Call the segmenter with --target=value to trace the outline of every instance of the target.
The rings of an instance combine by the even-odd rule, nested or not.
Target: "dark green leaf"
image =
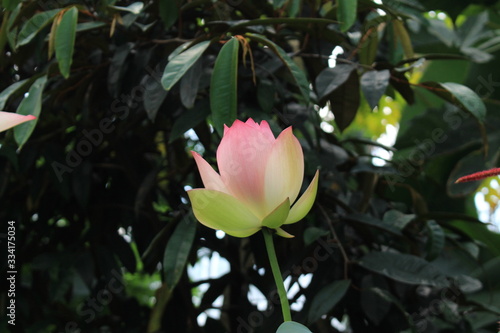
[[[288,321],[283,323],[282,323],[276,332],[277,333],[311,333],[311,331],[306,327],[298,323],[292,321]]]
[[[304,232],[304,237],[303,235],[305,245],[308,246],[317,240],[318,238],[326,236],[331,232],[317,227],[308,227]]]
[[[360,223],[375,227],[389,232],[398,236],[402,236],[401,231],[393,225],[389,223],[380,220],[376,218],[371,216],[358,213],[354,213],[346,216],[346,220],[356,223]]]
[[[391,86],[398,91],[401,95],[406,101],[407,103],[411,105],[415,103],[415,99],[413,90],[412,89],[408,80],[404,74],[405,73],[397,72],[392,72],[392,76],[390,80]]]
[[[185,74],[182,78],[180,84],[180,96],[182,104],[188,109],[192,108],[195,102],[198,92],[200,79],[203,72],[202,61],[198,59],[193,65]]]
[[[351,281],[349,280],[343,280],[339,281],[336,281],[327,285],[320,290],[313,299],[308,313],[308,322],[312,324],[318,320],[321,316],[331,311],[334,307],[344,296],[349,288]]]
[[[78,20],[78,8],[74,7],[65,12],[57,28],[55,36],[55,52],[61,73],[65,78],[69,78],[71,65],[73,60],[74,46],[76,35],[76,28]]]
[[[354,120],[358,110],[360,102],[360,96],[359,79],[357,71],[352,71],[345,82],[336,88],[333,92],[328,95],[331,109],[335,117],[335,121],[341,131],[347,128],[352,122]]]
[[[390,74],[390,70],[382,70],[378,71],[369,71],[365,73],[361,76],[361,89],[369,105],[373,109],[377,106],[380,99],[385,92],[387,87],[389,84]]]
[[[362,267],[385,276],[391,279],[413,285],[427,285],[439,287],[447,287],[449,284],[447,278],[439,269],[423,259],[419,257],[407,254],[387,252],[373,252],[364,256],[359,262]]]
[[[486,115],[486,108],[484,103],[478,95],[471,89],[463,85],[452,82],[441,83],[437,82],[426,82],[422,85],[430,88],[427,89],[447,101],[468,112],[476,118],[479,122],[484,122]]]
[[[379,325],[381,321],[385,318],[389,311],[392,303],[383,297],[382,297],[376,292],[373,291],[374,288],[386,290],[390,287],[386,281],[385,277],[378,275],[372,274],[374,275],[367,275],[363,278],[361,288],[361,307],[366,315],[374,324]]]
[[[445,235],[443,229],[433,220],[428,220],[426,225],[428,231],[427,250],[427,254],[426,259],[432,261],[440,255],[443,250],[445,243]]]
[[[18,35],[16,47],[24,45],[28,43],[46,26],[50,23],[57,13],[61,12],[61,9],[55,9],[47,11],[36,14],[32,17],[26,22],[21,30]]]
[[[338,0],[337,3],[338,8],[337,9],[337,16],[340,23],[340,27],[342,32],[346,32],[354,23],[356,19],[357,9],[357,1],[349,0]]]
[[[10,96],[18,90],[22,88],[28,81],[28,79],[26,79],[14,83],[3,90],[0,94],[0,110],[4,110],[5,106],[6,103]]]
[[[3,7],[7,10],[11,11],[15,9],[17,5],[22,1],[20,0],[3,0],[2,3]]]
[[[389,210],[384,214],[383,218],[383,222],[394,227],[395,229],[402,230],[405,228],[408,223],[415,219],[415,215],[413,214],[405,214],[397,210]]]
[[[180,221],[169,240],[165,250],[163,261],[163,268],[165,279],[165,284],[169,290],[173,290],[177,284],[183,273],[186,265],[189,253],[190,253],[196,230],[197,223],[190,212]]]
[[[159,13],[161,18],[165,25],[165,28],[169,28],[174,24],[178,17],[179,13],[179,8],[176,0],[163,0],[159,1]]]
[[[158,78],[153,75],[147,75],[143,80],[145,89],[144,92],[144,102],[143,100],[145,110],[148,115],[148,117],[151,121],[155,120],[157,113],[159,109],[163,103],[168,93],[163,87]]]
[[[237,85],[238,63],[238,58],[239,42],[236,38],[232,38],[224,44],[220,51],[215,63],[210,86],[210,99],[212,119],[214,126],[218,133],[222,135],[224,124],[230,126],[236,118],[237,114]]]
[[[383,289],[377,288],[371,288],[370,291],[376,294],[382,299],[395,305],[400,312],[406,317],[410,326],[410,332],[414,333],[418,333],[417,332],[412,316],[408,315],[408,314],[405,309],[405,306],[401,303],[399,299],[388,291]]]
[[[301,6],[302,0],[289,0],[289,4],[287,8],[288,15],[292,18],[296,18],[296,17],[299,12],[301,8]]]
[[[16,143],[21,147],[24,145],[31,135],[39,119],[42,107],[42,94],[47,80],[47,76],[42,76],[35,81],[30,88],[27,96],[25,96],[18,107],[16,113],[24,115],[33,115],[38,118],[31,121],[19,125],[14,128],[14,135]]]
[[[85,22],[77,24],[76,28],[76,32],[81,32],[96,29],[104,27],[108,26],[107,25],[106,23],[98,21],[92,21],[88,22]]]
[[[345,64],[340,64],[332,68],[326,68],[316,77],[315,85],[318,97],[320,104],[325,104],[320,101],[325,102],[328,96],[340,86],[347,81],[352,71],[354,71],[355,67],[351,65]]]
[[[456,228],[467,235],[473,240],[479,243],[484,245],[489,252],[496,256],[500,256],[500,234],[489,230],[487,225],[483,223],[479,222],[453,221],[448,223],[452,227]]]
[[[163,86],[166,91],[170,90],[177,81],[181,79],[191,66],[193,66],[210,44],[210,41],[204,41],[197,44],[177,55],[170,60],[165,68],[161,81]]]

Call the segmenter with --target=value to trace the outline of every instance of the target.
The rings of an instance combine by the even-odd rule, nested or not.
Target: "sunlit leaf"
[[[189,69],[200,57],[210,44],[210,41],[204,41],[195,45],[181,53],[176,56],[170,60],[164,70],[163,75],[161,79],[162,84],[165,90],[170,90],[174,84],[178,82],[182,77]]]
[[[16,47],[24,45],[28,43],[46,26],[51,22],[55,15],[63,9],[54,9],[50,10],[36,14],[27,21],[26,22],[21,30],[18,35]]]

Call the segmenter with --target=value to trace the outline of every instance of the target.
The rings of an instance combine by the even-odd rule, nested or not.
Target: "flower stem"
[[[262,229],[264,236],[264,238],[272,272],[274,277],[280,300],[281,304],[282,312],[284,321],[291,321],[291,314],[287,296],[277,259],[272,237],[272,234],[270,230],[266,228]]]

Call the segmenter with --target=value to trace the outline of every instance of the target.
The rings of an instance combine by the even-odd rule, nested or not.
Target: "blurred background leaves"
[[[35,1],[3,0],[0,33],[0,106],[5,110],[39,117],[2,135],[0,151],[0,219],[6,229],[6,221],[16,221],[16,262],[19,273],[16,288],[16,326],[9,326],[3,309],[0,324],[2,332],[275,332],[282,321],[260,234],[240,240],[198,225],[192,216],[185,190],[203,186],[189,151],[198,151],[215,167],[215,154],[223,126],[237,119],[267,120],[276,134],[291,125],[304,148],[306,185],[318,167],[322,171],[317,202],[305,220],[287,228],[296,238],[275,242],[291,301],[294,321],[306,324],[312,332],[493,332],[500,313],[498,214],[493,214],[498,204],[498,181],[454,184],[459,176],[499,165],[500,91],[500,3],[496,1],[354,1],[178,0],[126,1],[106,0],[84,1],[57,0]],[[7,304],[7,292],[0,292],[0,304]],[[482,198],[487,208],[476,209]]]

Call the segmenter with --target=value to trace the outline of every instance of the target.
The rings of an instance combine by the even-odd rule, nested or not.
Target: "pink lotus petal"
[[[293,135],[292,128],[288,126],[279,136],[274,143],[270,152],[265,172],[265,195],[266,209],[270,211],[276,208],[285,198],[289,198],[291,203],[295,202],[302,185],[304,172],[304,159],[301,146],[297,138]]]
[[[206,189],[220,191],[220,192],[229,193],[226,187],[222,181],[220,176],[209,164],[202,156],[195,152],[191,151],[197,165],[201,178]]]
[[[36,117],[32,115],[22,115],[10,112],[8,112],[0,111],[0,132],[4,131],[8,129],[30,120],[36,119]]]
[[[263,204],[264,196],[264,183],[265,169],[268,156],[275,138],[271,131],[267,122],[263,121],[260,126],[251,122],[246,123],[236,120],[232,126],[225,129],[225,133],[217,150],[217,161],[221,178],[229,192],[237,198],[251,207],[255,214],[262,218],[266,215]]]

